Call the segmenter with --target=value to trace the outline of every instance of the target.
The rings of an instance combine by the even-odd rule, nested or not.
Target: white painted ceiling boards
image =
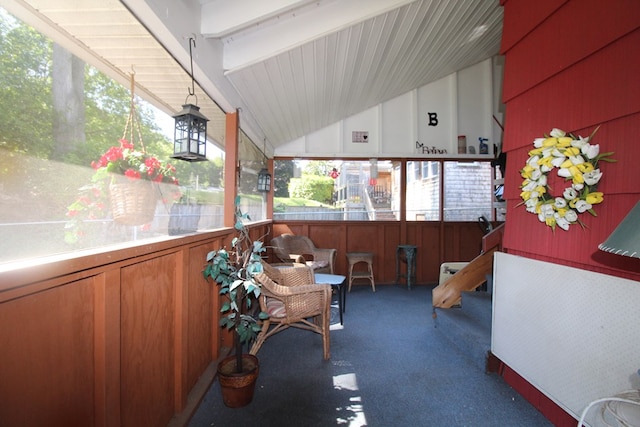
[[[138,0],[1,0],[0,4],[11,12],[34,15],[45,24],[53,26],[81,56],[92,55],[100,60],[103,69],[125,82],[133,68],[139,91],[170,115],[180,110],[190,85],[189,37],[195,37],[194,74],[201,91],[197,101],[204,114],[212,120],[210,137],[222,145],[224,138],[224,113],[240,108],[240,127],[261,150],[264,144],[270,157],[280,146],[498,54],[502,29],[502,9],[497,0]]]

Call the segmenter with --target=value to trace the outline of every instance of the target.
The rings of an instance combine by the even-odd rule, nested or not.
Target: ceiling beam
[[[235,32],[229,34],[223,38],[224,53],[223,58],[223,67],[227,73],[264,59],[361,22],[412,2],[416,0],[369,0],[365,2],[358,0],[329,0],[309,2],[305,1],[278,0],[283,3],[295,3],[295,6],[261,20],[258,24],[248,19],[245,27],[237,26]],[[219,2],[221,0],[203,5],[201,32],[206,35],[207,20],[212,16],[204,14],[204,8]]]
[[[296,10],[317,0],[272,0],[268,1],[260,0],[237,0],[233,1],[223,0],[214,0],[212,1],[204,1],[201,10],[202,19],[201,28],[201,32],[205,37],[222,38],[252,26],[256,26],[272,18],[282,15],[292,13]]]

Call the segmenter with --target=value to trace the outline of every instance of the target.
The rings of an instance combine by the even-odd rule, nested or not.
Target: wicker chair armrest
[[[260,273],[256,277],[261,284],[262,293],[267,296],[280,299],[292,295],[300,295],[313,293],[324,292],[331,294],[331,285],[325,284],[315,284],[315,283],[293,286],[280,285],[272,280],[264,273]]]
[[[292,255],[289,251],[288,248],[282,247],[276,245],[272,245],[273,252],[274,254],[280,261],[285,262],[291,262],[291,261],[296,259],[297,255],[293,254],[293,258],[292,259]]]
[[[256,279],[261,283],[262,294],[260,300],[261,310],[266,311],[266,298],[274,298],[283,302],[285,307],[286,316],[290,321],[293,319],[301,319],[322,314],[326,311],[331,299],[331,286],[326,284],[310,284],[295,286],[285,286],[277,284],[264,273],[256,274]]]
[[[269,264],[263,261],[262,263],[265,274],[275,282],[284,286],[295,286],[314,283],[314,277],[313,270],[305,264],[295,263],[291,263]]]
[[[324,260],[329,261],[336,257],[337,251],[336,249],[329,249],[317,248],[312,251],[312,254],[314,258],[314,260]]]
[[[279,268],[281,274],[282,280],[281,284],[285,286],[297,286],[313,284],[315,282],[314,278],[314,274],[312,268],[304,264],[295,264],[295,266],[289,267],[283,267]]]
[[[327,284],[317,284],[313,283],[313,284],[300,285],[291,287],[286,286],[287,291],[284,295],[296,295],[314,293],[331,293],[331,285]]]
[[[301,319],[319,315],[326,311],[327,307],[330,303],[331,293],[330,285],[320,285],[315,284],[311,285],[304,285],[287,288],[294,292],[280,297],[284,304],[288,319]]]
[[[334,266],[337,255],[337,249],[318,249],[317,247],[312,255],[313,255],[315,261],[324,261],[328,262],[328,266],[331,274],[333,274],[334,270]]]

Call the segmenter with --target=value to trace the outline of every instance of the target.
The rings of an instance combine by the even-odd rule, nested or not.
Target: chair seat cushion
[[[305,263],[314,270],[326,267],[329,265],[328,261],[309,261]]]
[[[267,312],[270,317],[281,318],[285,317],[286,313],[285,306],[283,302],[277,299],[273,298],[266,298],[266,302]]]

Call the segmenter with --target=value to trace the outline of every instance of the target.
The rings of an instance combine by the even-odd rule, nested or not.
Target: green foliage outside
[[[292,161],[274,161],[274,197],[282,197],[284,198],[289,197],[289,189],[288,185],[290,180],[293,176],[294,162]]]
[[[21,194],[22,203],[27,207],[33,202],[32,214],[44,212],[43,208],[34,205],[47,206],[48,219],[64,219],[66,208],[77,195],[77,189],[90,182],[83,177],[73,178],[65,165],[78,165],[90,170],[91,162],[96,161],[112,146],[118,146],[120,138],[132,140],[131,126],[125,136],[125,129],[131,106],[130,90],[89,65],[85,65],[84,77],[72,83],[80,86],[79,91],[83,93],[84,115],[67,126],[81,126],[82,141],[67,141],[57,142],[54,130],[55,112],[52,88],[57,84],[52,71],[55,67],[52,42],[32,28],[19,21],[0,9],[0,79],[3,83],[0,88],[0,148],[4,153],[0,158],[0,177],[3,181],[5,193]],[[169,160],[173,152],[172,140],[162,132],[156,123],[156,112],[137,96],[135,102],[139,129],[134,129],[133,141],[140,150],[140,134],[145,151],[160,159]],[[170,162],[176,167],[176,175],[181,185],[205,187],[223,187],[223,160],[219,158],[211,161],[192,163],[175,160]],[[68,152],[56,153],[56,147],[65,144],[72,147]],[[40,164],[37,159],[48,160],[48,163]],[[10,182],[18,183],[22,188],[14,187]],[[23,155],[19,162],[15,160],[17,155]],[[21,181],[12,179],[22,175]],[[63,163],[51,162],[56,158]],[[48,176],[44,181],[40,175]]]
[[[315,160],[313,161],[309,161],[306,165],[304,169],[304,174],[322,176],[327,177],[333,168],[335,167],[334,162],[325,160]]]
[[[331,205],[311,200],[298,198],[280,197],[274,197],[274,212],[286,212],[287,207],[321,207],[334,208]]]
[[[53,59],[51,41],[36,31],[5,13],[0,13],[0,81],[4,82],[0,89],[0,107],[3,113],[0,117],[0,148],[44,159],[55,158],[54,151],[52,87],[55,83],[52,77]],[[73,150],[62,159],[66,163],[88,167],[110,147],[118,144],[120,138],[131,140],[131,127],[124,133],[131,106],[131,95],[130,90],[87,64],[83,84],[85,115],[84,131],[86,142],[76,144]],[[142,142],[146,151],[161,159],[169,159],[173,153],[172,139],[162,133],[156,122],[156,112],[141,99],[136,96],[135,103]],[[222,185],[222,158],[213,161],[193,163],[174,161],[179,181],[186,184],[198,177],[199,185],[218,187]],[[137,129],[133,129],[134,143],[141,149]]]
[[[301,178],[291,178],[289,185],[289,193],[291,197],[318,201],[324,203],[331,203],[333,193],[334,183],[333,179],[327,176],[323,176],[303,174]]]
[[[0,87],[0,103],[2,114],[0,114],[0,148],[7,148],[13,151],[30,153],[36,157],[43,158],[48,156],[53,145],[51,126],[52,118],[50,69],[51,71],[51,45],[33,29],[4,20],[4,15],[0,15],[0,79],[3,83]]]

